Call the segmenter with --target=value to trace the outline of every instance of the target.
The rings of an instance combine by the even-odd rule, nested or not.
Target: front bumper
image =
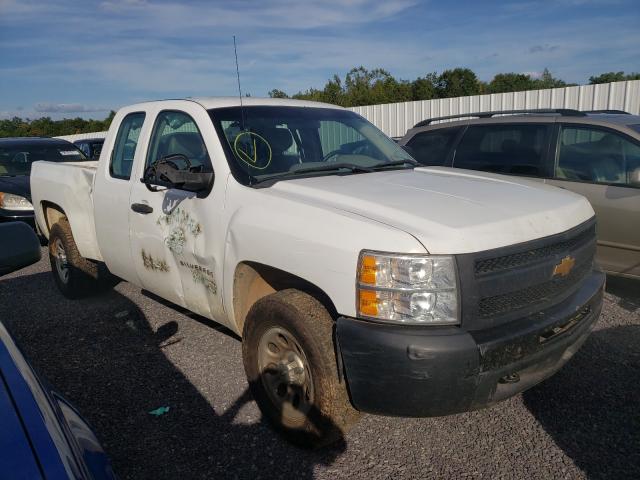
[[[442,416],[486,407],[528,389],[550,376],[565,364],[584,342],[593,328],[601,311],[605,277],[601,272],[594,271],[585,278],[580,289],[558,305],[537,313],[491,329],[470,332],[458,327],[427,327],[384,324],[343,317],[339,318],[337,324],[337,341],[352,402],[359,411],[385,415],[410,416]]]

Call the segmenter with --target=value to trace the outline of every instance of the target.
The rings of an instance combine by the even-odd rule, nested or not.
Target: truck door
[[[133,259],[142,287],[170,301],[209,318],[222,318],[222,296],[218,289],[222,272],[222,255],[224,244],[224,231],[221,227],[224,189],[222,183],[224,179],[219,179],[220,190],[196,193],[172,188],[150,187],[139,181],[132,185],[130,204],[131,244]],[[194,103],[175,110],[162,110],[156,116],[147,149],[143,168],[138,173],[138,178],[142,178],[145,170],[161,159],[173,155],[182,155],[185,160],[177,162],[180,169],[202,172],[213,172],[212,162],[202,133],[216,139],[215,131],[206,111],[200,106]]]
[[[132,183],[139,182],[138,177],[132,174],[134,162],[144,163],[142,144],[145,130],[148,132],[148,122],[145,123],[146,112],[135,111],[127,113],[119,113],[114,119],[114,125],[119,125],[116,135],[108,138],[105,144],[105,155],[109,155],[100,164],[96,177],[93,195],[96,232],[101,255],[112,273],[132,283],[138,283],[137,274],[132,261],[129,237],[129,217],[130,205],[129,198]]]

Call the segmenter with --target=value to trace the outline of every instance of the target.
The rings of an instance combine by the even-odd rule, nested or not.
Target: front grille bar
[[[595,237],[595,224],[574,237],[548,245],[521,252],[492,258],[476,260],[475,265],[475,276],[481,276],[498,272],[513,268],[525,266],[536,263],[557,255],[563,252],[571,250]]]

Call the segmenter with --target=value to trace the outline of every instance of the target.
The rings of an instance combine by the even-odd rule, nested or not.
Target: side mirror
[[[173,188],[193,192],[200,192],[210,189],[214,179],[214,173],[195,172],[191,171],[191,163],[185,155],[179,154],[165,156],[147,168],[141,181],[150,189],[157,187]]]
[[[10,273],[40,261],[41,253],[40,243],[33,229],[28,225],[22,222],[17,221],[0,224],[0,276]]]
[[[629,180],[628,183],[633,186],[640,187],[640,167],[630,172],[629,176]]]

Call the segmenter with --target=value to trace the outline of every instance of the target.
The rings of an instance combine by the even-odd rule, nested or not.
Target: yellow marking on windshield
[[[234,150],[238,158],[252,168],[260,170],[266,169],[270,165],[272,158],[272,150],[270,144],[265,138],[258,134],[253,132],[245,131],[236,136],[233,145]],[[268,153],[266,163],[263,165],[259,165],[258,150],[259,143],[265,144]],[[247,139],[243,139],[241,142],[240,139],[247,135],[251,138]]]

